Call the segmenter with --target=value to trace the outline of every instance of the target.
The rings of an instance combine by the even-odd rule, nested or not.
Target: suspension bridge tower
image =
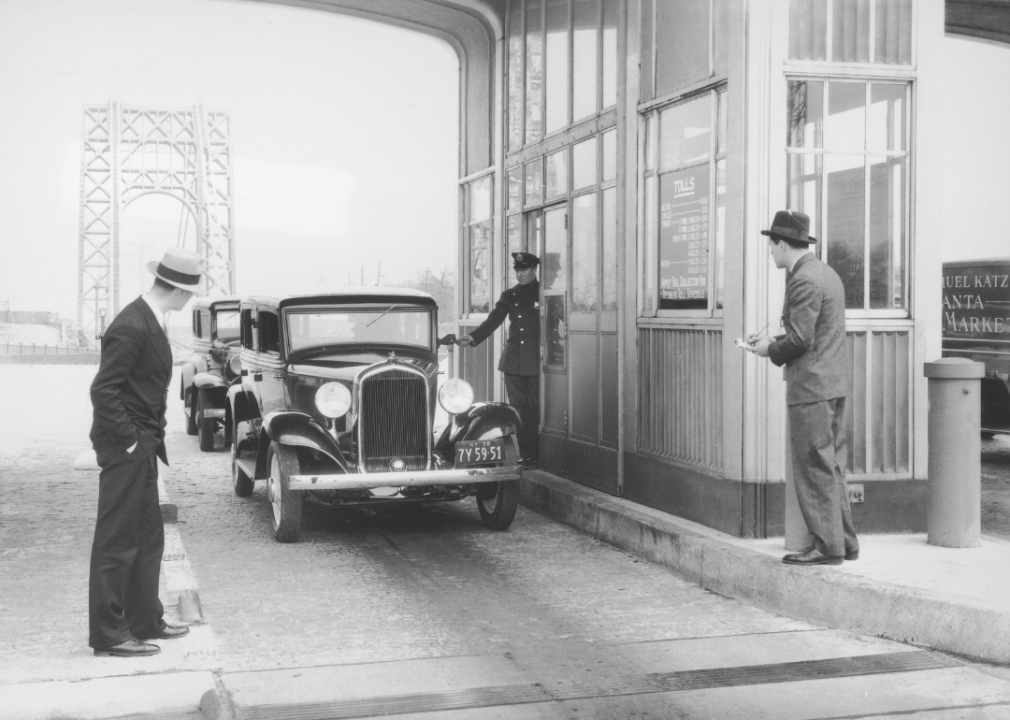
[[[106,105],[85,107],[83,122],[83,147],[80,184],[79,264],[77,326],[89,343],[99,329],[100,317],[109,322],[121,308],[119,284],[120,262],[119,224],[121,213],[130,203],[147,194],[158,193],[177,198],[195,219],[196,249],[206,260],[208,293],[212,295],[232,294],[235,287],[235,252],[232,166],[230,147],[230,122],[228,113],[209,111],[200,103],[189,109],[154,109],[124,106],[114,101]]]

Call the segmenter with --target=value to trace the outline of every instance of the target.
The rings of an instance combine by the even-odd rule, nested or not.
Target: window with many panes
[[[644,194],[642,233],[642,278],[639,303],[641,316],[654,316],[670,311],[711,316],[723,306],[724,270],[727,112],[724,88],[704,92],[689,99],[652,109],[644,115]]]
[[[464,302],[464,313],[471,315],[490,312],[491,301],[493,220],[493,176],[488,174],[464,184],[464,225],[466,236],[466,259],[467,269],[465,281]]]
[[[788,118],[787,163],[788,208],[808,213],[822,259],[837,270],[845,287],[847,308],[853,310],[906,312],[907,304],[908,125],[909,83],[888,80],[824,79],[801,78],[788,80]]]
[[[889,65],[908,65],[911,61],[912,0],[790,0],[790,33],[789,54],[790,60]]]
[[[507,12],[507,86],[507,136],[509,152],[540,142],[544,137],[591,117],[615,105],[617,94],[617,27],[619,0],[509,0]]]

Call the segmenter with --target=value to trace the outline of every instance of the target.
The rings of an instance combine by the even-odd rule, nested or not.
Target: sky
[[[410,281],[423,269],[455,268],[457,221],[459,62],[449,45],[426,35],[342,15],[242,0],[0,0],[0,302],[9,300],[11,310],[45,310],[76,318],[83,107],[115,100],[126,106],[191,109],[197,102],[230,114],[238,293],[274,285],[329,284],[378,280],[393,285]],[[180,204],[169,197],[148,195],[131,204],[121,215],[122,281],[124,304],[151,282],[143,267],[182,237],[193,248],[194,228],[180,228]]]

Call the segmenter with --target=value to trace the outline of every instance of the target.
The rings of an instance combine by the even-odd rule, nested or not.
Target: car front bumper
[[[300,474],[291,475],[289,479],[289,489],[297,491],[312,490],[343,490],[436,485],[460,485],[496,482],[521,479],[521,466],[500,467],[369,473],[341,474],[322,474],[318,475]]]

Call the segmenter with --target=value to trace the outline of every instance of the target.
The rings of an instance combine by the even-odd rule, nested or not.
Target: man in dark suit
[[[457,345],[464,347],[480,344],[496,330],[508,316],[510,322],[508,336],[498,367],[504,376],[508,400],[519,411],[522,423],[518,438],[523,467],[538,468],[539,459],[540,312],[540,296],[536,270],[540,262],[537,256],[527,252],[514,252],[513,256],[517,285],[503,292],[488,318],[472,332],[457,339]]]
[[[96,524],[90,564],[89,603],[89,644],[97,655],[130,657],[152,655],[161,649],[145,640],[178,638],[186,634],[189,628],[170,626],[163,621],[164,609],[158,594],[161,561],[164,548],[164,531],[157,486],[157,458],[168,464],[164,441],[165,416],[168,390],[172,374],[172,352],[161,322],[166,311],[181,310],[201,285],[203,260],[195,253],[179,248],[168,249],[161,262],[150,262],[147,268],[156,276],[152,289],[125,307],[114,319],[102,338],[100,366],[90,389],[95,414],[90,437],[101,469]]]
[[[836,271],[816,258],[809,246],[817,241],[809,235],[809,217],[801,212],[783,211],[776,213],[771,229],[761,233],[769,237],[769,250],[777,268],[787,270],[785,301],[782,313],[784,334],[774,337],[750,336],[748,350],[784,367],[794,482],[799,506],[814,544],[803,552],[785,555],[784,563],[802,565],[834,565],[858,558],[858,542],[852,520],[843,468],[847,459],[844,417],[850,370],[845,343],[845,290]]]

